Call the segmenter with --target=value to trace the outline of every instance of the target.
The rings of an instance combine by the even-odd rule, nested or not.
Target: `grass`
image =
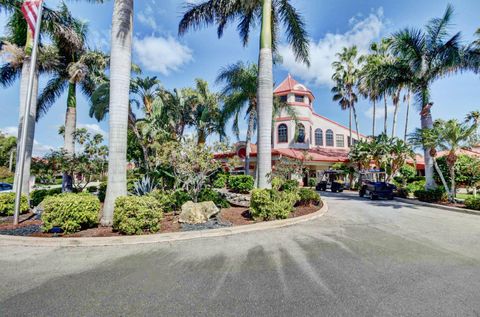
[[[461,199],[466,199],[474,196],[473,195],[473,194],[457,193],[456,198]],[[477,195],[477,197],[480,197],[480,195]]]

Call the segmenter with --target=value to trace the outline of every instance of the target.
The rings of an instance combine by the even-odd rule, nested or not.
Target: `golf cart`
[[[381,198],[385,198],[391,200],[393,199],[394,195],[393,193],[396,188],[394,185],[386,182],[386,173],[380,170],[371,170],[367,171],[363,171],[359,173],[359,182],[360,186],[359,195],[361,198],[366,196],[373,200]]]
[[[332,193],[339,192],[343,192],[344,188],[344,180],[345,176],[343,172],[344,171],[334,170],[327,170],[323,172],[321,176],[320,181],[316,186],[316,190],[323,191],[327,191],[325,190],[330,189]]]

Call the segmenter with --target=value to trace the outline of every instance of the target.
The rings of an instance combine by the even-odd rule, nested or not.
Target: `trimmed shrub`
[[[396,197],[404,198],[408,198],[409,196],[409,191],[405,188],[403,188],[399,187],[394,193]]]
[[[174,210],[178,211],[179,210],[180,210],[182,205],[188,201],[192,201],[193,200],[190,194],[182,190],[177,190],[172,193],[172,195],[174,203]]]
[[[161,206],[158,200],[150,196],[121,196],[116,199],[115,204],[115,209],[113,223],[113,228],[121,233],[129,235],[140,234],[147,232],[154,233],[160,230],[163,213]]]
[[[218,174],[212,184],[213,187],[216,188],[225,188],[226,186],[228,181],[229,175],[225,174]]]
[[[106,182],[102,182],[98,187],[98,191],[97,195],[100,202],[104,202],[105,200],[107,187],[107,183]]]
[[[12,192],[13,193],[0,193],[0,215],[5,216],[9,216],[14,215],[15,205],[15,198],[16,194]],[[26,195],[22,194],[21,198],[20,207],[20,213],[24,213],[28,212],[29,208],[28,204],[28,200]]]
[[[228,179],[228,187],[233,191],[239,193],[247,193],[253,189],[254,185],[254,180],[252,176],[248,175],[231,175]]]
[[[447,197],[446,193],[443,189],[439,187],[439,188],[427,190],[421,189],[423,190],[418,190],[414,192],[414,196],[418,198],[420,201],[433,203],[434,202],[445,201]]]
[[[416,191],[420,190],[424,190],[425,186],[426,183],[424,179],[423,180],[415,181],[411,183],[407,184],[408,185],[404,188],[406,189],[408,193],[413,193]]]
[[[272,220],[275,219],[286,219],[294,209],[294,204],[298,201],[299,197],[297,191],[278,191],[270,189],[253,189],[251,197],[250,212],[254,219]]]
[[[62,190],[61,188],[53,188],[55,189],[43,190],[37,190],[33,191],[30,195],[30,204],[33,206],[38,206],[46,197],[61,194]]]
[[[66,234],[77,232],[83,229],[94,227],[98,224],[100,209],[100,203],[97,197],[91,194],[85,193],[76,194],[72,193],[65,193],[63,194],[46,197],[43,202],[44,210],[41,216],[43,223],[43,231],[46,232],[50,231],[54,227],[60,227]]]
[[[319,194],[314,190],[305,188],[301,188],[298,192],[299,198],[296,203],[298,205],[304,206],[315,205],[319,205],[321,200]]]
[[[283,191],[293,191],[298,189],[299,188],[299,184],[297,180],[287,180],[281,185],[280,190]]]
[[[160,204],[163,211],[164,212],[171,212],[175,210],[176,203],[175,198],[173,192],[169,191],[165,191],[159,190],[158,189],[153,191],[148,195],[155,198]]]
[[[470,197],[465,200],[465,207],[469,209],[478,210],[480,210],[480,197],[474,198],[476,197]]]
[[[313,178],[309,178],[308,181],[308,186],[311,187],[315,187],[317,184],[317,180]]]
[[[226,208],[230,207],[230,205],[226,199],[219,193],[209,188],[203,188],[198,197],[198,202],[211,201],[213,201],[215,205],[219,208]]]

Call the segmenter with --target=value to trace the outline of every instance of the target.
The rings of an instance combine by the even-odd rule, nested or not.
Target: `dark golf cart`
[[[385,198],[390,200],[393,199],[394,195],[393,193],[396,188],[394,185],[386,182],[386,176],[385,172],[378,170],[371,170],[367,171],[360,172],[359,181],[360,186],[359,195],[361,198],[366,196],[373,200],[381,198]]]
[[[336,192],[343,192],[344,188],[344,180],[345,176],[343,172],[344,171],[334,170],[327,170],[325,171],[324,171],[319,182],[316,187],[316,190],[322,191],[326,191],[328,189],[335,193]]]

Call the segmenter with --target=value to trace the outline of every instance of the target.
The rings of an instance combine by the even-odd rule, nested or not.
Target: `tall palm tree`
[[[463,51],[459,43],[460,37],[460,32],[451,36],[449,31],[453,10],[452,6],[449,5],[441,18],[432,19],[426,26],[425,30],[413,29],[405,29],[394,34],[391,39],[391,50],[394,55],[406,64],[405,73],[406,84],[410,87],[421,109],[421,127],[425,129],[432,128],[433,124],[431,112],[431,108],[433,104],[430,99],[430,88],[432,83],[438,79],[450,74],[457,72],[465,66],[462,60]],[[436,185],[433,176],[433,162],[430,149],[427,146],[424,150],[426,182],[426,188],[434,188]]]
[[[357,115],[355,105],[357,103],[358,99],[356,92],[356,88],[359,77],[357,50],[356,45],[349,48],[344,47],[341,53],[337,53],[338,60],[332,63],[332,67],[334,68],[334,74],[332,75],[335,85],[331,90],[333,94],[333,100],[338,102],[343,110],[349,109],[349,122],[350,146],[352,142],[352,129],[351,125],[352,117],[352,110],[354,117],[357,135],[359,132],[359,128]]]
[[[216,80],[217,83],[224,83],[224,87],[221,92],[224,102],[223,116],[227,120],[234,118],[233,123],[233,130],[238,139],[239,135],[239,117],[242,111],[246,111],[246,117],[248,117],[248,122],[245,141],[246,145],[245,165],[244,170],[246,175],[250,175],[250,162],[251,144],[252,136],[255,130],[257,121],[257,90],[258,66],[254,64],[250,64],[246,65],[241,62],[222,68]]]
[[[18,141],[22,136],[22,131],[26,94],[28,82],[28,76],[31,64],[30,57],[33,40],[33,35],[27,27],[27,24],[20,10],[21,1],[13,0],[0,1],[0,9],[10,14],[7,23],[7,36],[1,39],[3,43],[1,53],[6,61],[6,63],[0,67],[0,85],[5,87],[11,85],[18,77],[20,80],[19,113],[19,118]],[[29,191],[31,156],[32,158],[35,129],[37,102],[37,98],[32,98],[30,109],[30,118],[28,127],[26,127],[26,132],[25,165],[23,178],[22,191],[28,195]],[[58,63],[58,56],[57,51],[54,47],[41,45],[39,49],[39,54],[36,67],[36,73],[33,84],[33,95],[38,95],[38,73],[52,72]],[[47,7],[44,7],[41,29],[42,34],[52,35],[52,33],[62,33],[74,37],[74,33],[57,12]],[[18,185],[15,177],[14,188]],[[17,155],[17,165],[20,158]],[[19,141],[17,147],[21,146]]]
[[[117,197],[122,196],[127,194],[126,170],[127,136],[129,108],[129,94],[131,63],[132,34],[133,30],[133,0],[115,0],[112,21],[112,31],[110,62],[110,71],[109,144],[108,184],[101,222],[103,226],[111,226],[113,221],[114,204]]]
[[[291,4],[289,0],[211,0],[196,4],[187,4],[187,9],[179,25],[179,34],[184,34],[191,28],[199,28],[205,25],[218,24],[217,33],[220,38],[227,24],[237,19],[239,20],[238,29],[244,45],[248,44],[250,29],[260,23],[260,46],[258,68],[259,72],[257,93],[258,119],[258,129],[257,178],[256,183],[258,188],[267,188],[271,186],[268,180],[268,176],[271,172],[271,122],[273,103],[273,75],[272,71],[273,63],[272,53],[276,50],[277,45],[279,23],[282,22],[286,29],[287,40],[292,46],[296,59],[309,65],[308,50],[308,38],[303,19],[296,9]]]

